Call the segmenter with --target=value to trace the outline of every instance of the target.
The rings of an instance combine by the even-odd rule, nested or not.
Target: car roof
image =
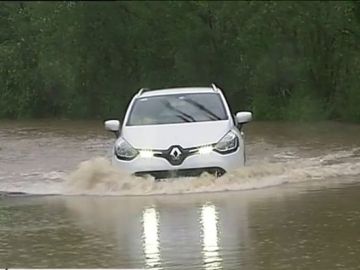
[[[167,88],[163,89],[147,90],[143,92],[140,93],[139,97],[147,97],[164,95],[181,94],[200,93],[217,93],[217,91],[214,91],[214,89],[210,87],[180,87],[176,88]]]

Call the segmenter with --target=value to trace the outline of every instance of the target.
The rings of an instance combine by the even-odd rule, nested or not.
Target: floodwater
[[[152,178],[142,179],[128,176],[112,168],[108,160],[114,139],[113,135],[105,132],[100,122],[48,121],[1,121],[0,126],[0,267],[55,268],[78,268],[83,267],[169,269],[360,269],[360,126],[328,122],[303,124],[272,122],[253,122],[245,128],[248,163],[247,167],[217,179],[206,174],[198,178],[181,179],[156,182]]]

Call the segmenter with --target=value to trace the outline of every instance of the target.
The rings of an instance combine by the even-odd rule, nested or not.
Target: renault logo
[[[182,154],[181,150],[177,147],[175,147],[171,150],[170,155],[173,160],[179,160],[181,158]]]

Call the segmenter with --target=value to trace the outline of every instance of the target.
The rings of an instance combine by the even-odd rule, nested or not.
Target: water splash
[[[70,173],[54,170],[35,171],[7,174],[0,171],[0,196],[23,194],[47,195],[51,194],[66,195],[113,195],[120,196],[172,194],[230,191],[256,189],[276,186],[288,183],[306,183],[306,185],[315,185],[319,182],[323,184],[334,184],[346,182],[359,182],[360,170],[360,147],[349,150],[334,151],[328,154],[306,157],[302,157],[287,150],[273,155],[272,159],[267,156],[262,160],[252,160],[252,164],[218,178],[205,173],[199,177],[170,179],[166,179],[159,182],[150,176],[146,178],[131,176],[113,167],[108,159],[104,157],[97,157],[80,163],[76,169]]]
[[[67,177],[62,192],[64,194],[118,195],[140,195],[173,194],[207,192],[229,191],[255,189],[279,185],[286,183],[294,183],[325,180],[333,178],[341,179],[346,176],[355,176],[360,175],[360,159],[357,148],[350,151],[341,151],[327,155],[317,157],[292,159],[281,163],[273,163],[269,162],[248,166],[227,174],[219,178],[213,176],[205,173],[199,177],[193,177],[172,179],[168,179],[161,181],[157,181],[151,176],[145,178],[130,176],[123,172],[113,167],[107,159],[102,157],[98,157],[81,163],[78,168]]]

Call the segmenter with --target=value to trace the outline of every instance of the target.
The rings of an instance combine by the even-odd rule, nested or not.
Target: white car
[[[235,117],[231,112],[222,91],[212,83],[211,87],[196,87],[161,89],[156,90],[142,89],[135,95],[129,105],[122,124],[117,120],[111,120],[105,121],[105,128],[115,133],[117,137],[114,147],[112,159],[112,164],[124,171],[137,176],[152,175],[157,179],[181,176],[197,176],[205,172],[219,176],[227,172],[237,169],[245,164],[244,134],[241,130],[243,124],[252,120],[252,112],[238,112]]]

